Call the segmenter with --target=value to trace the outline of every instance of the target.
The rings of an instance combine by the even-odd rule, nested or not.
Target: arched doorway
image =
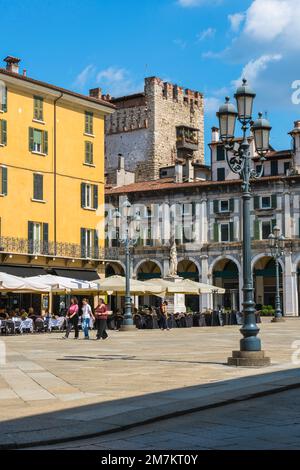
[[[148,260],[139,265],[139,266],[137,270],[137,279],[143,281],[143,280],[147,280],[155,278],[161,278],[162,274],[161,275],[161,270],[158,264],[153,261],[149,260]]]
[[[143,281],[155,278],[161,278],[162,276],[161,270],[158,264],[152,260],[148,260],[141,263],[138,267],[136,271],[136,275],[137,279]],[[144,306],[142,305],[149,306],[158,306],[160,302],[159,297],[153,296],[145,296],[139,297],[139,305]]]
[[[234,310],[239,310],[240,301],[239,296],[239,273],[237,265],[231,260],[223,259],[218,261],[214,267],[213,272],[213,284],[218,287],[225,289],[225,294],[221,296],[219,295],[215,295],[214,304],[214,308],[220,305],[226,308]]]
[[[105,277],[109,277],[115,275],[125,276],[124,271],[124,270],[122,266],[118,263],[110,263],[106,265],[105,272]]]
[[[189,279],[196,282],[199,282],[199,271],[197,265],[193,261],[188,259],[184,259],[178,263],[177,274],[181,277],[185,279]],[[200,301],[199,295],[185,295],[185,303],[188,310],[195,312],[199,311],[199,299]]]
[[[272,257],[264,256],[257,261],[254,266],[254,270],[253,274],[254,278],[255,300],[258,310],[264,305],[270,305],[275,309],[276,283],[276,272],[275,261]],[[281,265],[279,265],[280,281],[280,285],[281,307],[283,308],[282,282],[283,282],[282,270]]]

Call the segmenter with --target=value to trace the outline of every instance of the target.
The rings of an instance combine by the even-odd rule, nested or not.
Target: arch
[[[195,259],[188,257],[183,257],[178,259],[178,261],[177,274],[182,277],[193,280],[198,282],[200,277],[201,269],[199,263]]]
[[[105,269],[105,277],[109,277],[113,275],[120,275],[124,276],[125,274],[125,267],[123,263],[119,262],[110,262],[106,264]]]
[[[139,271],[144,264],[145,266],[148,262],[149,264],[149,270],[150,272],[147,274],[151,274],[151,267],[150,269],[151,264],[154,268],[154,264],[158,269],[160,273],[160,278],[162,275],[163,271],[163,267],[161,263],[158,260],[154,259],[143,259],[137,263],[134,269],[134,274],[137,279],[138,279]],[[157,271],[153,271],[152,270],[153,274],[158,274],[158,272]]]
[[[210,267],[209,266],[208,277],[212,277],[213,271],[215,269],[216,263],[217,265],[219,261],[225,260],[229,260],[236,264],[238,269],[239,275],[240,276],[242,276],[242,268],[240,263],[234,256],[230,255],[223,256],[223,255],[214,259]]]
[[[240,309],[241,297],[241,267],[238,261],[234,257],[229,255],[230,256],[220,256],[214,260],[214,262],[211,267],[211,271],[212,283],[218,287],[225,289],[225,294],[221,296],[218,295],[214,295],[213,306],[222,305],[226,308],[234,310]]]
[[[253,258],[252,263],[253,280],[254,290],[254,299],[258,309],[260,309],[264,305],[270,305],[275,309],[276,285],[276,274],[275,261],[270,253],[260,253]],[[284,263],[279,259],[280,271],[279,275],[280,277],[280,286],[282,305],[283,308],[283,291],[282,287],[284,270]]]
[[[257,262],[264,258],[271,258],[273,257],[269,254],[271,253],[259,253],[252,258],[251,265],[252,273]],[[281,266],[282,271],[284,271],[285,266],[283,260],[281,259],[279,259],[279,263]],[[299,257],[299,263],[300,261],[300,255]]]

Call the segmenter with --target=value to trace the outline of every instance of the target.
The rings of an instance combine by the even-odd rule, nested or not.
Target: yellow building
[[[100,89],[90,90],[90,96],[86,96],[29,78],[19,71],[19,59],[6,57],[7,68],[0,68],[0,254],[0,269],[9,273],[25,275],[43,274],[45,267],[60,274],[71,270],[75,277],[89,278],[103,269],[104,232],[97,230],[104,214],[104,117],[114,111],[114,106],[102,98]]]

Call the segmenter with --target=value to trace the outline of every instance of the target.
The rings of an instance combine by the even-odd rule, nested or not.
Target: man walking
[[[108,338],[108,335],[106,331],[107,326],[108,310],[106,305],[103,299],[100,299],[98,305],[95,310],[96,325],[97,331],[97,340],[103,339],[104,340]]]

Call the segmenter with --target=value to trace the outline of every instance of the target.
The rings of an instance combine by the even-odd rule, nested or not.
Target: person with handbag
[[[76,297],[72,297],[71,299],[71,303],[67,313],[67,318],[68,320],[67,324],[67,328],[65,336],[61,337],[64,339],[67,339],[72,329],[73,326],[75,331],[75,335],[74,339],[78,339],[79,337],[79,329],[78,325],[79,319],[79,312],[78,301]]]
[[[100,299],[98,305],[95,310],[94,314],[95,314],[96,323],[97,335],[96,339],[99,340],[102,338],[104,340],[108,338],[108,335],[106,331],[107,327],[108,310],[106,305],[103,299]]]

